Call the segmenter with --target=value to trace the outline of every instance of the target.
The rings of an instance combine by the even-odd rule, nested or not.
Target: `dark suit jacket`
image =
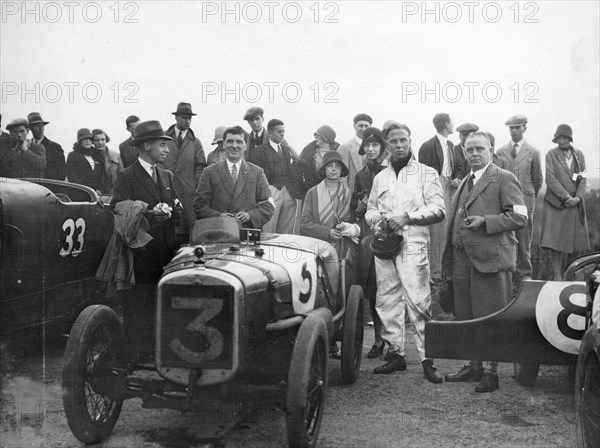
[[[267,129],[263,127],[263,132],[261,136],[258,140],[254,140],[253,131],[248,134],[247,146],[245,154],[245,159],[248,161],[252,161],[252,156],[255,149],[260,146],[268,142],[269,140]]]
[[[64,151],[60,144],[50,141],[45,135],[41,142],[45,149],[46,155],[46,166],[44,174],[44,177],[48,179],[65,180],[66,174],[66,168]]]
[[[130,144],[132,140],[130,137],[119,145],[119,151],[124,168],[128,167],[135,162],[138,158],[138,148]]]
[[[29,143],[29,150],[23,151],[15,149],[18,140],[11,138],[2,138],[0,141],[0,177],[25,178],[35,178],[42,179],[46,162],[45,150],[42,145],[32,142]]]
[[[269,141],[254,150],[250,161],[263,169],[269,185],[273,185],[280,190],[285,185],[293,199],[303,199],[306,194],[306,190],[304,185],[303,174],[298,160],[293,160],[293,152],[285,142],[281,142],[282,151],[284,155],[284,161],[272,147]]]
[[[464,154],[464,149],[460,143],[452,148],[454,158],[454,165],[452,168],[452,179],[463,179],[470,170],[470,168]]]
[[[444,161],[443,151],[437,135],[423,143],[419,150],[418,159],[419,162],[436,169],[436,170],[440,176],[443,165]],[[448,141],[450,147],[449,149],[453,156],[453,160],[450,161],[452,174],[451,178],[453,179],[457,178],[462,179],[468,171],[465,157],[461,150],[459,154],[449,139]]]
[[[71,182],[87,186],[98,191],[104,192],[105,188],[104,181],[104,166],[103,161],[99,160],[97,156],[93,156],[95,163],[95,167],[93,171],[88,161],[84,155],[74,150],[68,154],[66,164],[68,181]]]
[[[455,194],[450,208],[447,212],[446,221],[447,242],[443,258],[443,272],[452,275],[452,263],[459,261],[455,259],[453,248],[457,245],[463,245],[474,268],[483,273],[492,273],[515,270],[517,241],[512,231],[522,229],[527,222],[527,217],[513,211],[513,205],[525,205],[520,185],[514,174],[491,164],[487,168],[472,190],[464,204],[459,203],[462,192],[467,186],[469,175],[464,178]],[[462,218],[459,231],[461,241],[452,241],[454,219],[457,213],[473,216],[485,216],[486,222],[476,230],[465,229]]]
[[[243,161],[238,175],[238,179],[235,185],[228,169],[227,160],[209,166],[203,170],[195,193],[193,210],[198,219],[218,216],[222,213],[236,213],[240,211],[246,211],[250,216],[252,228],[260,228],[269,221],[274,212],[274,207],[265,175],[263,170],[254,164]]]
[[[161,202],[173,205],[173,201],[177,198],[173,182],[173,174],[169,171],[156,166],[158,182],[155,182],[137,160],[127,168],[119,172],[114,186],[111,206],[114,210],[116,203],[126,200],[139,200],[148,204],[148,210],[152,209]],[[167,247],[173,251],[177,247],[173,217],[164,221],[156,221],[149,216],[150,228],[148,233],[155,238],[146,245],[146,250],[152,252]]]

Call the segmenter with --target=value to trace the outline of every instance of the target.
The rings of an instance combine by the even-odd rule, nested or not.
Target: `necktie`
[[[467,185],[468,191],[469,192],[471,192],[472,188],[473,188],[474,184],[475,175],[473,174],[470,175]]]
[[[152,180],[156,183],[158,182],[156,170],[155,165],[152,165],[151,170],[151,174]]]
[[[177,140],[179,147],[181,147],[183,143],[183,141],[182,132],[179,132]]]
[[[517,151],[518,145],[517,143],[514,143],[512,147],[511,156],[514,160],[515,159],[517,155]]]
[[[448,177],[451,177],[453,173],[454,167],[454,155],[452,149],[452,145],[450,141],[447,141],[448,161],[448,173],[446,173]]]
[[[232,163],[231,173],[232,179],[235,184],[237,181],[237,168],[235,162],[233,165]]]

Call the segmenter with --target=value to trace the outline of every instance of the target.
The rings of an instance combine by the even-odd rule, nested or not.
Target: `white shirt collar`
[[[516,142],[517,148],[517,152],[521,149],[524,143],[524,139],[519,140],[521,141],[515,142],[511,140],[511,147],[515,147],[514,146]]]
[[[469,175],[470,176],[474,174],[475,176],[474,181],[473,179],[473,184],[478,183],[476,182],[480,179],[487,168],[489,166],[493,163],[491,161],[482,168],[474,172],[472,170]]]
[[[276,143],[271,140],[269,140],[269,142],[272,148],[277,152],[279,151],[278,145],[281,145]]]
[[[436,135],[438,139],[439,140],[443,150],[447,148],[447,137],[445,137],[438,133],[436,133]]]
[[[179,134],[181,134],[181,138],[184,139],[185,139],[188,130],[181,130],[177,129],[177,139],[179,136]]]
[[[149,175],[151,178],[152,176],[152,168],[154,165],[149,163],[145,161],[140,158],[138,158],[140,164]]]
[[[237,162],[231,162],[229,159],[225,158],[226,163],[227,161],[228,171],[231,173],[232,168],[235,163],[237,171],[239,173],[240,171],[242,160],[240,160]]]
[[[362,139],[355,135],[354,138],[354,139],[359,146],[362,144],[363,139]]]

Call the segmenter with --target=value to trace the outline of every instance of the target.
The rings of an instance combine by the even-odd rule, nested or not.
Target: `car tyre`
[[[123,402],[97,392],[95,384],[102,374],[109,374],[116,357],[119,337],[119,322],[115,313],[111,308],[103,305],[92,305],[83,310],[73,325],[65,350],[65,364],[63,369],[62,384],[64,389],[63,404],[68,424],[74,436],[83,443],[90,444],[101,442],[109,436],[120,415]]]
[[[341,351],[341,369],[343,382],[347,384],[353,384],[357,381],[362,358],[362,349],[364,333],[363,310],[363,291],[361,287],[357,285],[352,285],[350,289],[346,305],[343,323],[343,335]]]
[[[578,358],[577,370],[575,382],[575,400],[577,432],[577,446],[580,448],[594,448],[600,446],[600,357],[594,348],[592,343],[593,337],[593,332],[599,333],[595,328],[591,328],[582,342],[581,351]],[[600,343],[600,337],[596,335],[597,340],[596,344]]]
[[[539,364],[535,363],[514,363],[514,375],[517,382],[523,386],[531,387],[534,386],[536,380],[539,372]]]
[[[286,425],[289,448],[313,448],[316,444],[323,414],[328,378],[328,339],[327,324],[331,319],[331,313],[328,309],[322,308],[312,312],[306,317],[301,325],[295,340],[288,377],[288,384],[286,404]]]

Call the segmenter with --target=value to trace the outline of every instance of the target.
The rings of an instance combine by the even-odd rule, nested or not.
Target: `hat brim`
[[[131,144],[135,146],[148,141],[157,140],[161,140],[172,141],[174,140],[170,137],[165,135],[166,136],[148,136],[134,139],[131,143]]]
[[[214,139],[211,144],[212,145],[219,144],[217,143],[223,142],[223,139]]]
[[[93,135],[91,134],[87,135],[85,135],[78,138],[77,141],[78,142],[79,142],[84,139],[88,138],[92,140],[93,140]]]
[[[552,140],[553,143],[557,143],[557,138],[563,136],[561,137],[565,137],[569,139],[571,143],[573,142],[573,138],[570,136],[562,134],[558,134],[557,136],[556,134]]]
[[[348,168],[347,167],[343,161],[335,159],[336,160],[330,160],[328,163],[321,166],[318,171],[321,178],[325,178],[326,177],[325,170],[327,166],[328,165],[334,162],[339,163],[341,166],[342,170],[340,176],[340,177],[344,177],[348,176],[349,172]]]
[[[34,122],[29,122],[29,124],[30,126],[34,124],[41,124],[46,125],[50,123],[51,122],[41,121],[32,121]]]
[[[180,112],[172,112],[172,115],[178,116],[179,115],[184,115],[194,116],[198,115],[194,113]]]

